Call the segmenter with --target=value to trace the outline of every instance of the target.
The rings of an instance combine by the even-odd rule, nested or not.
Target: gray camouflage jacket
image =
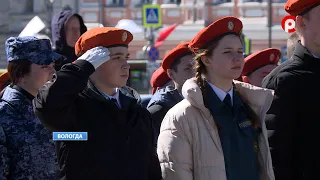
[[[46,129],[43,126],[33,112],[32,99],[30,97],[25,96],[26,90],[18,91],[18,89],[7,87],[0,101],[0,180],[49,180],[54,179],[57,167],[55,148],[51,133]]]

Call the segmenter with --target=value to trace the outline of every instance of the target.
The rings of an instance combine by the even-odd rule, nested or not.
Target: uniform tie
[[[120,108],[118,104],[118,103],[117,99],[113,98],[111,98],[111,100],[114,106],[118,108]]]
[[[227,104],[228,109],[229,107],[231,111],[233,107],[231,101],[231,97],[229,93],[227,93],[227,94],[223,101],[225,104],[226,106]]]

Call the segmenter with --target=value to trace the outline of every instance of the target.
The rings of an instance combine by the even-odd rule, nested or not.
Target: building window
[[[106,0],[106,3],[107,7],[121,7],[125,6],[125,0]]]
[[[133,0],[135,1],[130,1],[133,3],[134,7],[142,7],[142,5],[147,4],[152,4],[152,0]]]
[[[286,0],[272,0],[274,4],[275,3],[286,3],[288,1]],[[266,1],[268,2],[268,0],[263,0]]]
[[[27,0],[25,6],[26,4],[25,8],[25,12],[33,12],[33,7],[34,3],[33,0]]]
[[[152,0],[140,0],[140,3],[143,4],[151,4],[152,2]]]
[[[262,0],[241,0],[240,2],[244,3],[251,2],[260,2],[260,3],[264,1]]]
[[[233,0],[213,0],[213,5],[219,5],[220,4],[233,2]]]
[[[269,0],[243,0],[241,1],[245,3],[246,2],[260,2],[258,3],[267,2],[268,4]],[[287,0],[272,0],[273,3],[283,3],[287,2]]]
[[[181,0],[165,0],[165,4],[175,4],[180,5],[181,4]]]

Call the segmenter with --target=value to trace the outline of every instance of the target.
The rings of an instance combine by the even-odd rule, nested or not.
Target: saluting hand
[[[96,47],[95,47],[87,51],[76,60],[85,60],[91,63],[94,67],[96,69],[102,64],[107,61],[110,60],[110,53],[108,49],[108,48],[100,46]]]

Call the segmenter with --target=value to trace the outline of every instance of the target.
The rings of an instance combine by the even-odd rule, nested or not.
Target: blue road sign
[[[150,27],[161,27],[162,25],[162,20],[161,9],[160,5],[156,4],[145,4],[142,9],[143,9],[142,13],[143,19],[143,26],[147,28]]]
[[[153,47],[151,47],[148,53],[148,56],[150,60],[154,61],[158,60],[159,56],[159,52],[157,48]]]
[[[147,19],[146,17],[146,22],[149,24],[157,24],[158,22],[158,13],[159,15],[158,9],[154,8],[149,8],[151,9],[146,9],[146,15]]]

